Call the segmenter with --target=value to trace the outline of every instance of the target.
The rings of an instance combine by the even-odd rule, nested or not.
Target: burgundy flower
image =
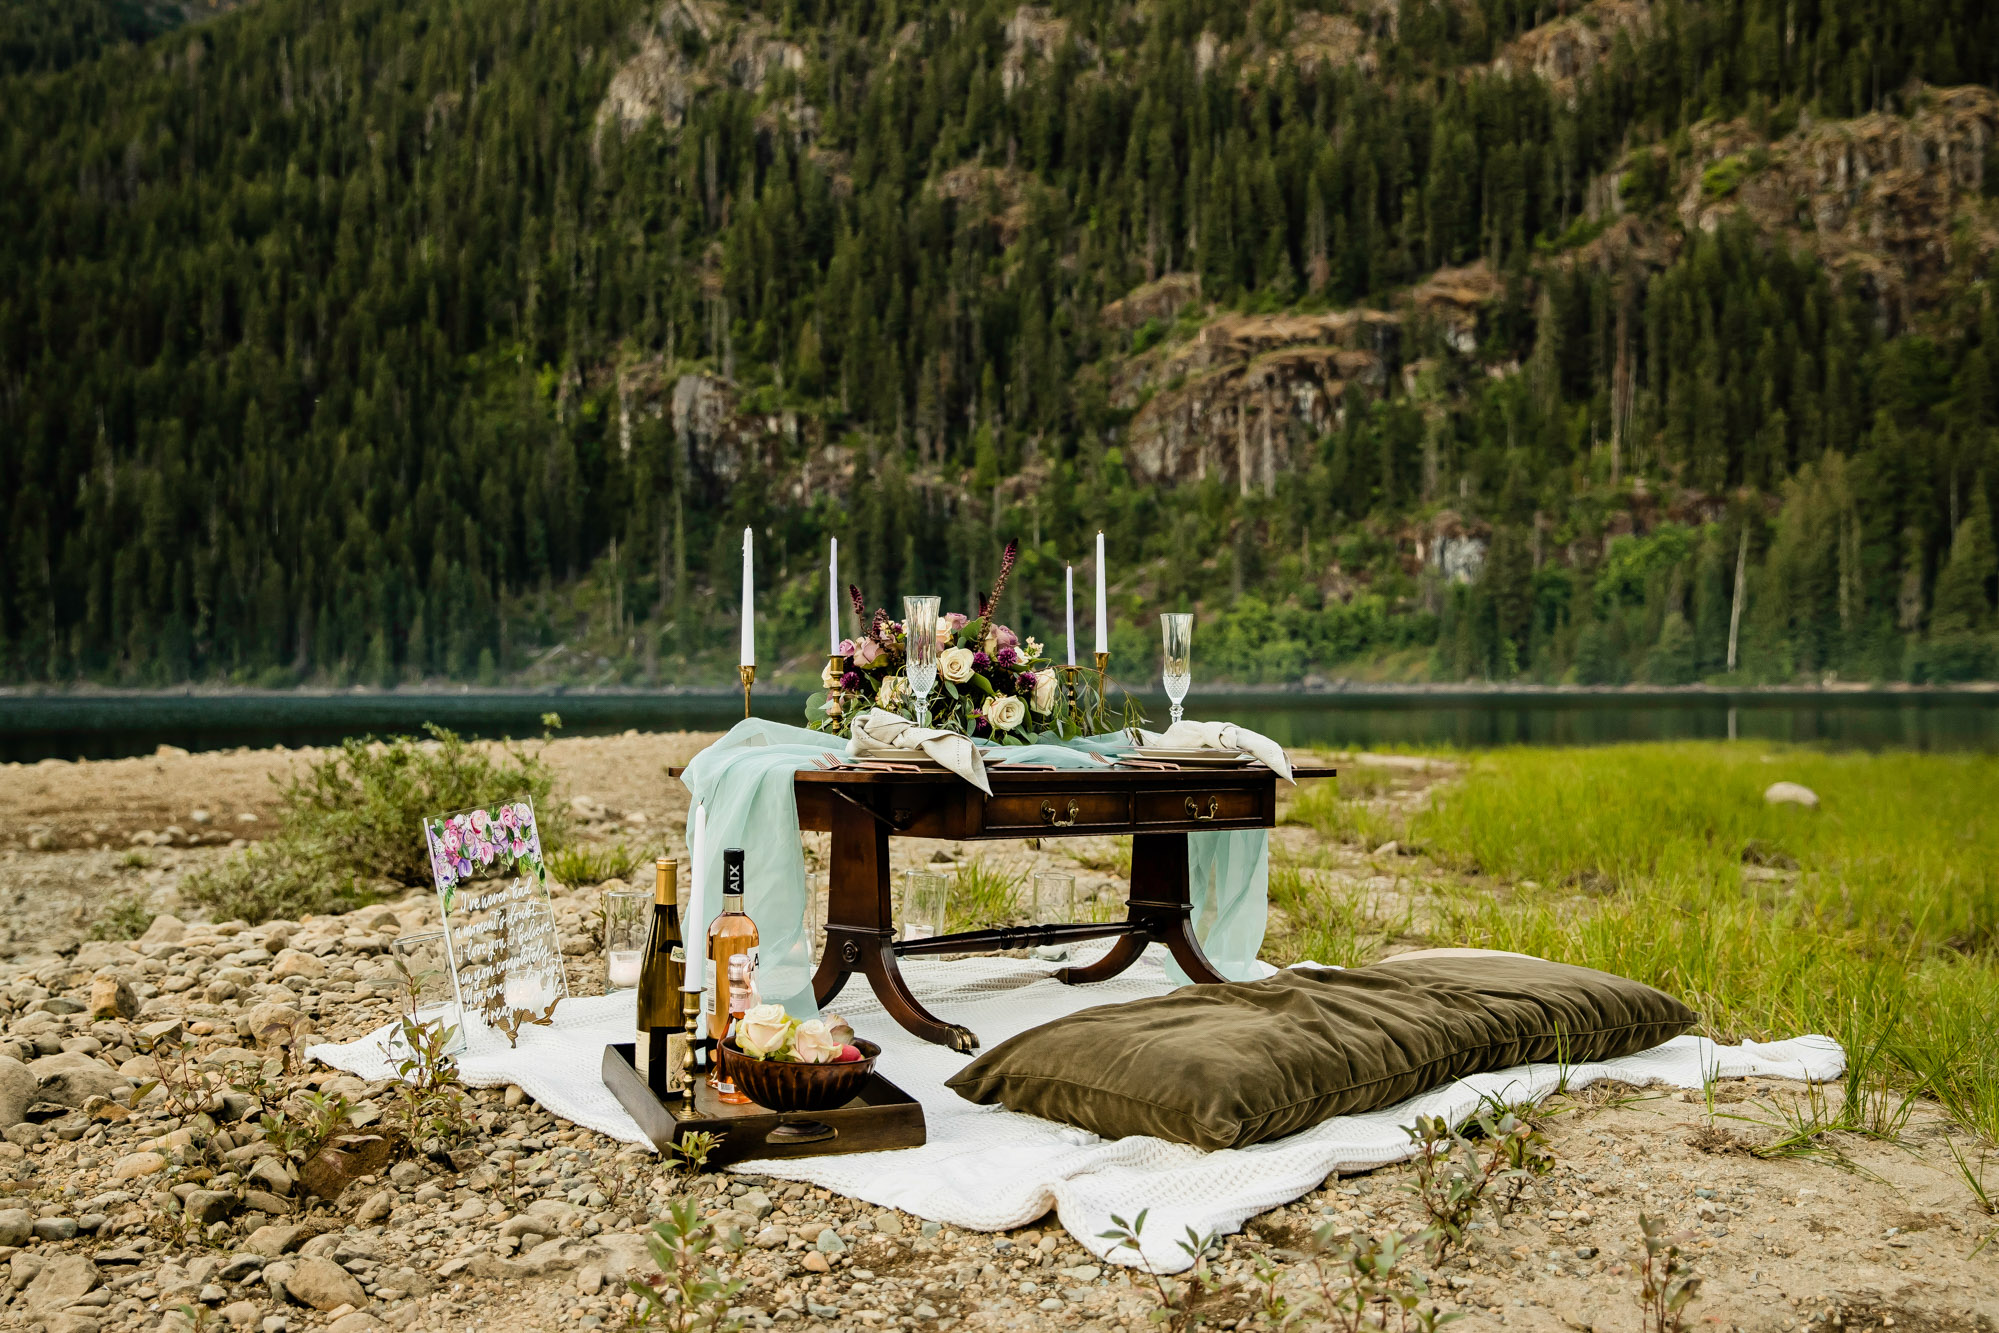
[[[1010,669],[1017,667],[1021,659],[1016,649],[1010,646],[1000,647],[993,659],[1001,666]]]
[[[992,659],[982,650],[974,653],[973,662],[974,670],[982,673],[992,668]]]
[[[852,692],[861,690],[863,682],[860,673],[851,670],[844,673],[841,679],[841,690]]]
[[[1036,684],[1038,678],[1035,672],[1027,671],[1019,674],[1017,681],[1020,688],[1024,690],[1032,690]]]
[[[848,590],[851,604],[856,617],[864,620],[868,617],[864,597],[857,585],[850,584]]]

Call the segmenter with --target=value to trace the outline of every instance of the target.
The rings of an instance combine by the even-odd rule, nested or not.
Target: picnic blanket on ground
[[[1181,1271],[1189,1262],[1176,1243],[1186,1232],[1229,1234],[1255,1215],[1308,1193],[1334,1171],[1357,1172],[1410,1156],[1406,1127],[1422,1114],[1463,1120],[1490,1097],[1521,1103],[1609,1078],[1636,1085],[1699,1088],[1709,1076],[1833,1080],[1845,1069],[1842,1048],[1825,1035],[1726,1047],[1689,1035],[1622,1059],[1580,1066],[1529,1065],[1472,1076],[1368,1114],[1339,1117],[1283,1139],[1215,1153],[1143,1136],[1112,1141],[1060,1124],[963,1100],[943,1086],[968,1058],[907,1034],[885,1014],[860,978],[832,1006],[883,1049],[876,1068],[923,1104],[929,1136],[925,1147],[891,1152],[743,1163],[736,1170],[807,1183],[958,1227],[992,1232],[1024,1225],[1052,1210],[1080,1244],[1097,1256],[1132,1265],[1139,1257],[1100,1238],[1113,1213],[1129,1218],[1149,1208],[1144,1259],[1160,1272]],[[460,1064],[463,1081],[481,1087],[517,1083],[546,1110],[628,1143],[645,1139],[600,1080],[603,1045],[633,1039],[634,994],[564,1000],[553,1027],[530,1027],[511,1050],[501,1034],[474,1026]],[[1020,1031],[1091,1006],[1162,994],[1174,987],[1156,945],[1127,972],[1107,982],[1072,988],[1052,979],[1058,964],[1019,959],[907,960],[901,965],[913,989],[936,1014],[971,1026],[988,1048]],[[308,1055],[367,1079],[391,1078],[386,1027],[352,1043],[312,1047]]]

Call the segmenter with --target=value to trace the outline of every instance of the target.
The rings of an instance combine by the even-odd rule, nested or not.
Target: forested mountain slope
[[[757,527],[769,644],[803,658],[823,646],[825,537],[875,604],[923,589],[970,601],[1009,535],[1024,542],[1010,618],[1051,640],[1065,562],[1108,533],[1121,660],[1154,660],[1153,609],[1197,606],[1203,671],[1265,681],[1318,673],[1676,682],[1733,676],[1958,679],[1995,673],[1992,492],[1998,485],[1999,14],[1977,0],[1320,0],[1078,0],[1037,8],[970,0],[267,0],[76,63],[23,61],[0,85],[0,676],[24,680],[719,679],[732,647],[740,528]]]

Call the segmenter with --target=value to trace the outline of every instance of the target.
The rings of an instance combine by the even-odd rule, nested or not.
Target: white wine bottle
[[[656,861],[655,901],[642,963],[637,995],[637,1039],[634,1063],[655,1095],[663,1099],[680,1096],[686,1063],[687,1034],[681,996],[685,971],[685,954],[677,908],[678,866],[675,860],[661,858]]]

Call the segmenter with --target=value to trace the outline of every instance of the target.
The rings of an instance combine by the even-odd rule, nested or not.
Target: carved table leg
[[[1128,904],[1128,923],[1143,930],[1124,937],[1102,958],[1085,966],[1062,969],[1055,976],[1070,985],[1101,981],[1117,976],[1139,957],[1147,941],[1162,941],[1191,980],[1200,984],[1226,981],[1207,959],[1192,931],[1187,835],[1183,833],[1135,834]]]
[[[857,810],[833,822],[826,945],[813,981],[816,1002],[824,1007],[838,994],[852,973],[864,973],[889,1015],[909,1031],[926,1040],[949,1045],[954,1051],[976,1051],[979,1039],[967,1028],[937,1019],[914,997],[900,971],[893,950],[894,924],[890,885],[888,831],[883,823]]]

